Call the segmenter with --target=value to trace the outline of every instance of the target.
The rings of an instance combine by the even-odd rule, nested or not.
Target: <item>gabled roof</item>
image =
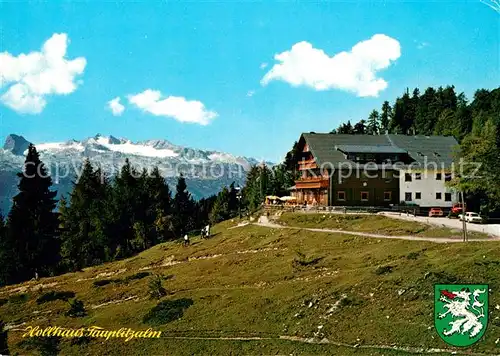
[[[435,162],[440,167],[442,166],[449,167],[453,160],[454,151],[458,143],[452,136],[411,136],[387,134],[383,135],[361,135],[339,134],[317,133],[303,133],[301,137],[308,145],[311,152],[319,166],[323,164],[331,164],[336,165],[340,163],[349,164],[354,167],[363,165],[346,159],[344,152],[363,153],[389,153],[408,154],[416,163],[427,164]]]
[[[390,135],[386,135],[392,144],[408,152],[411,158],[421,165],[436,163],[440,167],[450,167],[453,162],[454,155],[458,148],[458,142],[451,136],[409,136],[388,134]]]
[[[406,153],[406,151],[400,148],[394,146],[380,145],[335,145],[336,149],[341,151],[345,153],[351,152],[360,153]]]

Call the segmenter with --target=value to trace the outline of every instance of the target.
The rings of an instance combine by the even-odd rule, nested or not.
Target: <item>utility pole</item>
[[[465,206],[464,199],[463,191],[460,191],[460,201],[462,209],[462,219],[463,237],[463,241],[465,242],[468,240],[467,235],[467,230],[465,216],[466,210]]]

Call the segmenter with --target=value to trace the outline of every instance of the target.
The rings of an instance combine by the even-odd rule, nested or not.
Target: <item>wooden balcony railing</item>
[[[327,177],[317,176],[319,177],[310,177],[302,178],[298,180],[295,181],[296,187],[298,189],[307,189],[324,188],[328,188],[329,186],[329,178]]]

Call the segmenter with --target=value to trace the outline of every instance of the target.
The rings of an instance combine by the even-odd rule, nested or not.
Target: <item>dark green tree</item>
[[[366,121],[364,120],[360,120],[359,122],[354,125],[353,132],[355,134],[365,134],[366,132]]]
[[[174,238],[173,224],[172,219],[172,196],[168,185],[165,180],[161,175],[158,167],[154,167],[146,181],[146,188],[149,202],[146,215],[148,225],[153,227],[154,231],[151,234],[151,238],[149,242],[153,244],[158,242],[170,240]]]
[[[213,224],[226,220],[230,217],[229,203],[230,197],[230,192],[227,187],[224,187],[219,193],[210,214],[210,222]]]
[[[370,114],[368,118],[368,122],[366,128],[366,132],[367,134],[374,135],[379,134],[380,130],[379,114],[377,110],[373,110]]]
[[[390,122],[392,114],[392,108],[389,102],[388,101],[384,101],[381,112],[380,117],[380,129],[382,133],[384,133],[390,129]]]
[[[56,273],[60,257],[60,242],[58,236],[58,220],[57,215],[54,211],[57,203],[55,199],[57,192],[51,190],[52,180],[39,156],[35,146],[31,144],[28,149],[23,172],[17,174],[20,179],[18,187],[19,192],[13,199],[13,205],[7,220],[7,230],[1,246],[0,264],[3,272],[2,283],[13,283],[27,280],[35,276],[35,271],[41,276],[49,276]]]
[[[109,248],[109,222],[107,218],[108,214],[107,210],[110,198],[109,187],[105,178],[99,169],[95,170],[87,159],[83,165],[82,171],[69,196],[69,202],[61,201],[60,206],[60,219],[62,231],[61,236],[62,240],[61,253],[65,268],[70,271],[79,270],[85,267],[102,263],[111,259]]]
[[[173,201],[173,212],[174,226],[175,232],[178,237],[194,229],[196,225],[194,220],[195,214],[195,205],[190,193],[188,192],[187,187],[186,181],[182,174],[178,178],[176,188],[176,192]]]

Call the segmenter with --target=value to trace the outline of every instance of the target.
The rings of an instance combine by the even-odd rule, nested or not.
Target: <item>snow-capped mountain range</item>
[[[271,165],[271,162],[263,162],[254,158],[242,157],[216,151],[202,150],[179,146],[165,140],[150,140],[133,142],[125,138],[118,138],[111,136],[98,135],[80,141],[74,140],[58,142],[39,143],[35,144],[41,159],[50,171],[54,182],[54,189],[58,189],[59,195],[68,193],[71,189],[71,182],[77,178],[83,161],[88,158],[94,165],[99,166],[109,176],[113,176],[118,172],[127,158],[141,172],[143,168],[150,169],[157,165],[171,187],[175,188],[176,177],[181,173],[186,177],[188,188],[195,198],[200,198],[216,193],[224,186],[234,182],[240,185],[244,183],[246,173],[251,166],[263,163]],[[12,196],[16,194],[18,179],[15,174],[21,171],[25,158],[25,154],[30,142],[21,136],[11,134],[6,139],[3,149],[0,149],[0,207],[5,215],[10,206]]]

